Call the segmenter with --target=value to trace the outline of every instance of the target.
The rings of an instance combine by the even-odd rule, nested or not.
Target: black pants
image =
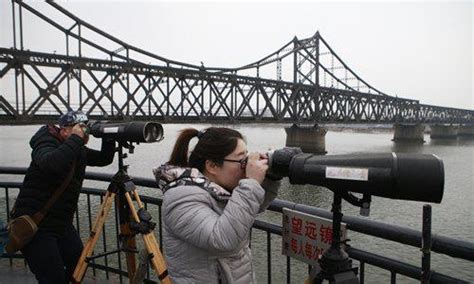
[[[33,240],[21,250],[31,270],[35,275],[40,284],[45,283],[52,283],[56,284],[69,283],[83,248],[82,242],[72,224],[66,229],[66,233],[62,236],[52,232],[38,231]]]

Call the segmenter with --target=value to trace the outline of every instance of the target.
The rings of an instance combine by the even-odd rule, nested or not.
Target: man
[[[64,191],[55,203],[50,208],[39,225],[38,231],[32,240],[21,250],[31,270],[35,275],[39,283],[68,283],[71,277],[84,245],[73,225],[73,216],[76,210],[80,191],[84,177],[86,165],[93,166],[106,166],[113,162],[115,142],[103,139],[101,151],[91,150],[84,146],[88,141],[87,116],[79,111],[70,111],[59,118],[59,127],[52,125],[42,126],[29,142],[32,149],[32,160],[26,174],[12,213],[13,218],[26,214],[32,215],[42,209],[47,202],[68,176],[71,170],[73,170],[72,178]]]

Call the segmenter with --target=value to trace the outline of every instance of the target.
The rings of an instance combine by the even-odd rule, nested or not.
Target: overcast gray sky
[[[392,2],[360,2],[356,1],[340,2],[233,2],[219,3],[215,2],[113,1],[98,2],[86,1],[57,1],[64,7],[84,20],[128,43],[165,57],[199,65],[202,60],[206,66],[237,67],[252,62],[276,50],[296,36],[300,38],[310,37],[318,30],[337,54],[361,77],[376,88],[390,95],[420,100],[421,103],[452,107],[474,109],[473,80],[473,1],[414,2],[410,1]],[[29,28],[32,32],[26,34],[25,46],[30,50],[53,51],[45,44],[50,42],[51,35],[42,32],[41,25],[25,21],[25,29]],[[3,48],[12,46],[10,1],[2,0],[0,5],[1,31],[0,44]],[[30,4],[36,7],[48,5],[35,0]]]

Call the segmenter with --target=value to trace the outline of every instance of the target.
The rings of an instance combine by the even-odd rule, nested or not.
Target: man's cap
[[[59,117],[58,123],[60,127],[65,127],[72,126],[78,123],[86,123],[88,122],[88,118],[86,114],[85,114],[81,111],[68,111],[68,112],[64,114]]]

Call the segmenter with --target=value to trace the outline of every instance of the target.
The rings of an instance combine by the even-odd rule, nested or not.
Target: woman
[[[265,180],[266,191],[262,186],[268,166],[266,155],[255,153],[247,154],[246,144],[240,132],[231,129],[211,127],[202,132],[191,128],[183,130],[176,141],[170,160],[167,164],[153,170],[158,182],[162,185],[164,194],[162,212],[164,227],[163,236],[165,257],[168,265],[168,271],[174,283],[254,283],[251,254],[249,246],[249,233],[257,213],[263,211],[277,195],[278,182]],[[187,159],[190,139],[198,137],[198,142]]]

